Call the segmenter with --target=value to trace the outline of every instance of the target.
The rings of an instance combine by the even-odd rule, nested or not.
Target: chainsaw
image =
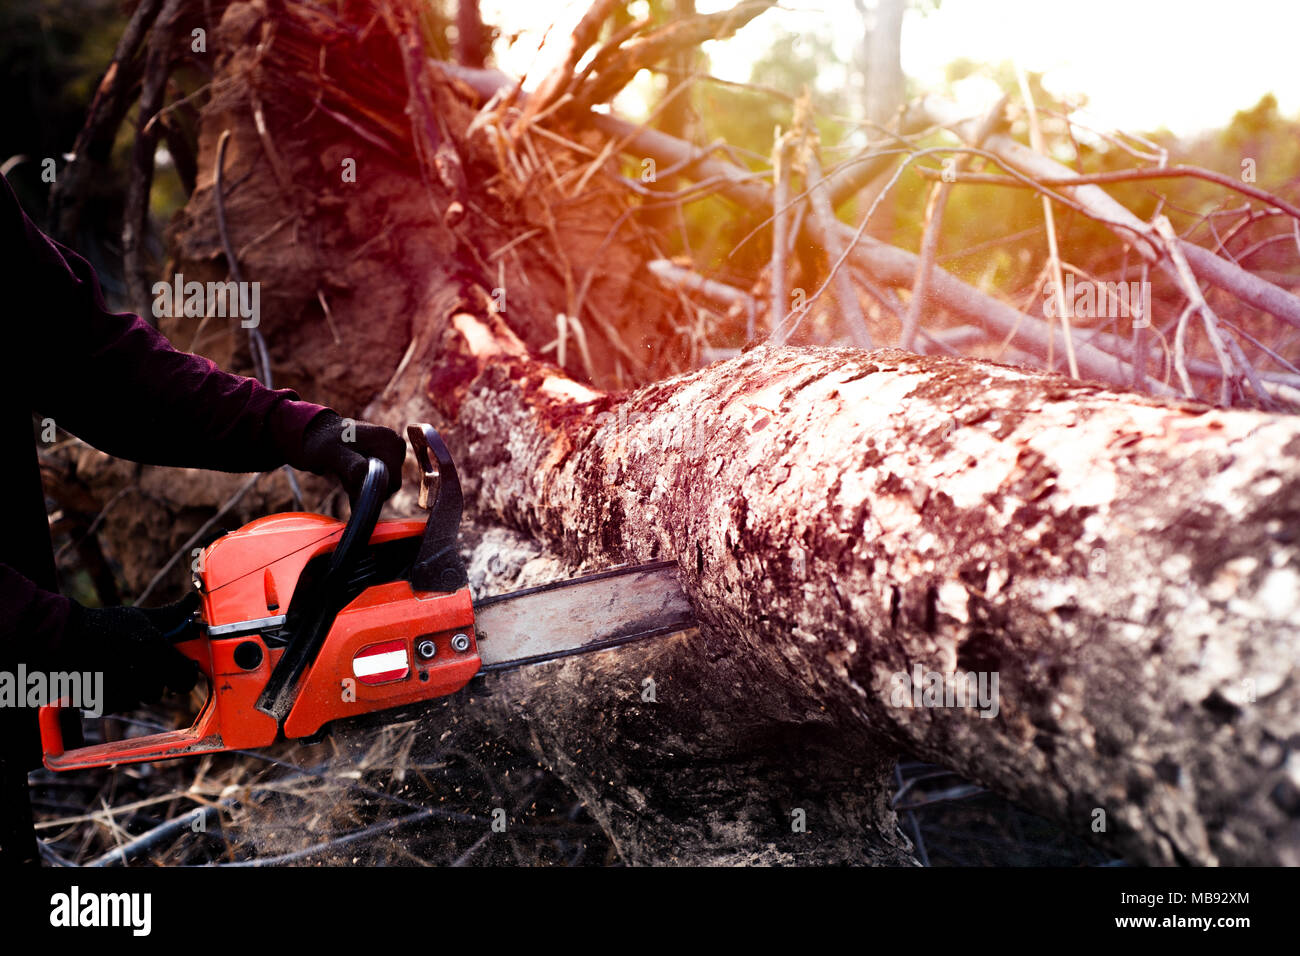
[[[195,563],[194,584],[202,598],[197,621],[178,635],[176,648],[196,662],[207,684],[207,697],[189,728],[80,747],[80,715],[64,701],[38,710],[44,766],[60,771],[264,747],[282,739],[320,739],[334,722],[373,715],[395,717],[421,704],[459,691],[477,675],[599,650],[695,627],[695,620],[671,562],[625,567],[473,601],[458,547],[463,498],[454,462],[438,432],[430,424],[410,425],[407,432],[422,472],[418,501],[428,520],[377,520],[389,486],[386,465],[374,458],[348,522],[310,513],[284,513],[260,518],[208,545]]]

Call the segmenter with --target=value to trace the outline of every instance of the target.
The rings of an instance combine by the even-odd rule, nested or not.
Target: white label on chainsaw
[[[405,640],[394,640],[364,647],[353,657],[353,673],[360,682],[368,684],[378,684],[403,679],[409,674],[410,665],[409,654]]]

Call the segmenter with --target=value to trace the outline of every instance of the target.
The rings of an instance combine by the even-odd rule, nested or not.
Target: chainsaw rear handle
[[[66,750],[65,730],[72,733],[74,747],[81,742],[79,722],[64,724],[70,718],[76,721],[77,713],[63,700],[38,708],[38,722],[44,765],[52,770],[107,766],[117,763],[159,759],[183,753],[193,754],[222,751],[224,747],[221,735],[217,732],[212,673],[213,658],[199,628],[184,625],[164,635],[175,644],[179,652],[195,661],[208,686],[207,699],[191,727],[148,736],[136,737]]]
[[[84,747],[79,713],[64,699],[38,709],[38,725],[44,765],[54,770],[85,766],[101,766],[129,756],[134,760],[147,759],[151,756],[166,756],[179,747],[199,744],[195,752],[222,748],[219,734],[204,747],[201,742],[205,736],[213,736],[205,730],[212,722],[212,685],[211,657],[207,652],[206,644],[199,641],[204,635],[197,625],[196,611],[161,636],[166,641],[177,646],[178,651],[195,662],[209,689],[208,699],[190,730],[130,739]],[[75,749],[70,752],[65,751],[70,743]]]

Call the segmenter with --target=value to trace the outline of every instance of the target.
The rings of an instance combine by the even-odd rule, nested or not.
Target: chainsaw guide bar
[[[492,672],[602,650],[643,639],[695,628],[695,615],[678,583],[676,563],[662,562],[627,568],[621,568],[487,598],[475,604],[475,618],[483,672]]]

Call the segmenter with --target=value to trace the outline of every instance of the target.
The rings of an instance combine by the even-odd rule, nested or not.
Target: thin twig
[[[193,813],[184,813],[121,845],[89,862],[85,866],[95,868],[125,865],[131,858],[186,830],[192,829],[197,822],[203,828],[219,814],[221,807],[231,805],[234,801],[226,800],[217,805],[211,805],[196,811],[197,816]]]
[[[1207,337],[1223,371],[1220,394],[1220,400],[1223,405],[1231,404],[1231,386],[1236,377],[1233,358],[1229,354],[1228,347],[1219,331],[1217,317],[1204,298],[1190,267],[1179,249],[1178,238],[1167,218],[1162,215],[1156,218],[1155,227],[1158,234],[1165,240],[1176,278],[1189,300],[1200,314]],[[1253,384],[1259,397],[1271,406],[1271,400],[1263,390],[1262,384],[1255,378]],[[1253,372],[1248,363],[1243,363],[1242,370],[1253,378]]]
[[[772,161],[774,184],[774,204],[772,251],[769,269],[770,300],[769,327],[774,329],[786,311],[789,295],[786,282],[786,251],[788,222],[785,209],[788,202],[789,190],[789,142],[778,126],[773,146]]]
[[[925,230],[922,241],[919,262],[907,314],[904,319],[898,346],[908,351],[913,349],[927,295],[927,287],[934,264],[941,235],[945,208],[952,188],[951,179],[946,178],[934,186],[927,204]],[[973,144],[978,147],[1001,119],[1007,100],[1005,94],[987,114]],[[962,153],[953,160],[954,170],[961,170],[970,161],[970,154]]]
[[[1266,203],[1300,222],[1300,208],[1273,194],[1223,174],[1197,167],[1180,164],[1163,168],[1143,168],[1064,176],[1034,177],[1042,185],[1066,187],[1093,184],[1106,184],[1178,178],[1194,178],[1213,183]],[[1025,185],[1002,174],[966,173],[957,178],[959,182],[1013,186]]]
[[[810,151],[804,160],[809,183],[812,214],[821,224],[828,258],[835,261],[827,280],[835,282],[837,299],[851,338],[859,348],[872,349],[872,339],[848,270],[840,269],[847,256],[847,249],[842,251],[837,246],[838,238],[833,225],[837,220],[831,207],[826,182],[816,158]],[[784,344],[786,334],[773,337],[773,344]]]
[[[1188,316],[1196,309],[1194,303],[1189,302],[1180,315],[1178,321],[1174,345],[1174,366],[1180,382],[1186,395],[1195,398],[1195,392],[1191,384],[1186,367],[1186,333]]]
[[[1069,333],[1071,304],[1064,298],[1063,279],[1053,211],[1051,201],[1045,196],[1041,200],[1048,244],[1049,262],[1057,305],[1058,318],[1066,332],[1065,339],[1068,366],[1071,378],[1079,379],[1079,373],[1073,346],[1073,339]],[[1038,116],[1028,79],[1020,62],[1016,61],[1014,65],[1020,90],[1028,115],[1031,148],[1041,156],[1046,153],[1038,121]],[[986,135],[973,144],[981,145]]]

